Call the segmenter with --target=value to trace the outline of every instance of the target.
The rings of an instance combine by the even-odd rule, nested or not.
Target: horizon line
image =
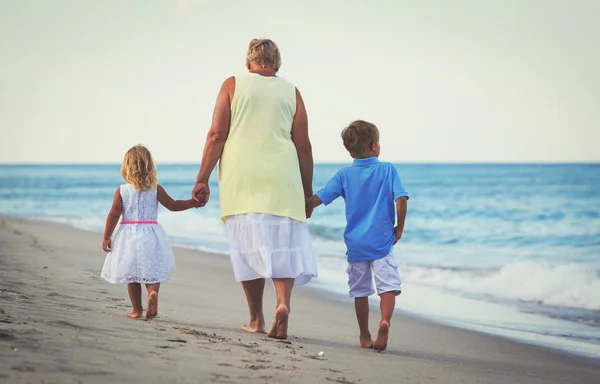
[[[503,162],[497,161],[397,161],[383,160],[394,164],[415,165],[600,165],[600,160],[592,161],[507,161]],[[121,162],[0,162],[0,166],[104,166],[121,165]],[[314,161],[314,165],[337,165],[350,164],[352,160],[346,161]],[[196,165],[200,166],[201,163],[176,161],[174,162],[166,162],[156,163],[157,166],[164,165]]]

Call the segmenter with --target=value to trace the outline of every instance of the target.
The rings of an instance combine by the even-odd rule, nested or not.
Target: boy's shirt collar
[[[366,166],[378,163],[379,161],[377,156],[373,156],[371,157],[359,159],[354,159],[352,164],[358,166]]]

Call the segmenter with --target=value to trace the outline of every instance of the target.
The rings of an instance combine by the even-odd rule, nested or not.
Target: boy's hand
[[[109,240],[103,240],[102,245],[103,250],[108,253],[109,252],[111,251],[112,246],[111,239],[107,239]]]
[[[396,236],[395,240],[393,244],[395,245],[401,238],[402,237],[403,229],[398,226],[396,227],[395,228],[395,236]]]

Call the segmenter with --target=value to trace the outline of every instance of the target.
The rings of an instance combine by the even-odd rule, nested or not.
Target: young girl
[[[127,283],[129,296],[134,310],[127,315],[132,318],[141,318],[143,313],[141,292],[141,284],[145,283],[148,293],[148,298],[146,310],[146,319],[157,317],[158,293],[161,282],[168,280],[174,268],[174,257],[164,229],[157,222],[158,202],[171,211],[183,211],[199,205],[193,200],[173,200],[157,182],[157,172],[150,153],[144,146],[138,145],[133,147],[126,153],[122,164],[121,173],[127,183],[120,186],[115,192],[112,207],[107,217],[102,247],[107,254],[101,275],[106,280],[112,283]],[[113,232],[122,214],[122,219],[116,231]]]

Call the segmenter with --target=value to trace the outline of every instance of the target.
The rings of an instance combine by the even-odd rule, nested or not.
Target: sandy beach
[[[600,362],[476,333],[439,325],[398,314],[394,316],[388,348],[383,354],[359,349],[352,301],[327,295],[309,286],[294,289],[288,341],[279,341],[241,331],[240,327],[247,319],[246,305],[240,285],[234,281],[228,257],[176,248],[177,270],[172,279],[161,287],[158,318],[150,321],[128,319],[126,315],[129,305],[125,286],[109,284],[100,279],[99,274],[105,256],[100,247],[101,235],[51,223],[5,218],[0,225],[0,383],[127,383],[131,382],[164,383],[452,383],[597,383],[600,376]],[[265,315],[270,319],[274,310],[273,290],[268,286],[265,298]],[[371,311],[371,328],[374,333],[378,320],[378,311]]]

